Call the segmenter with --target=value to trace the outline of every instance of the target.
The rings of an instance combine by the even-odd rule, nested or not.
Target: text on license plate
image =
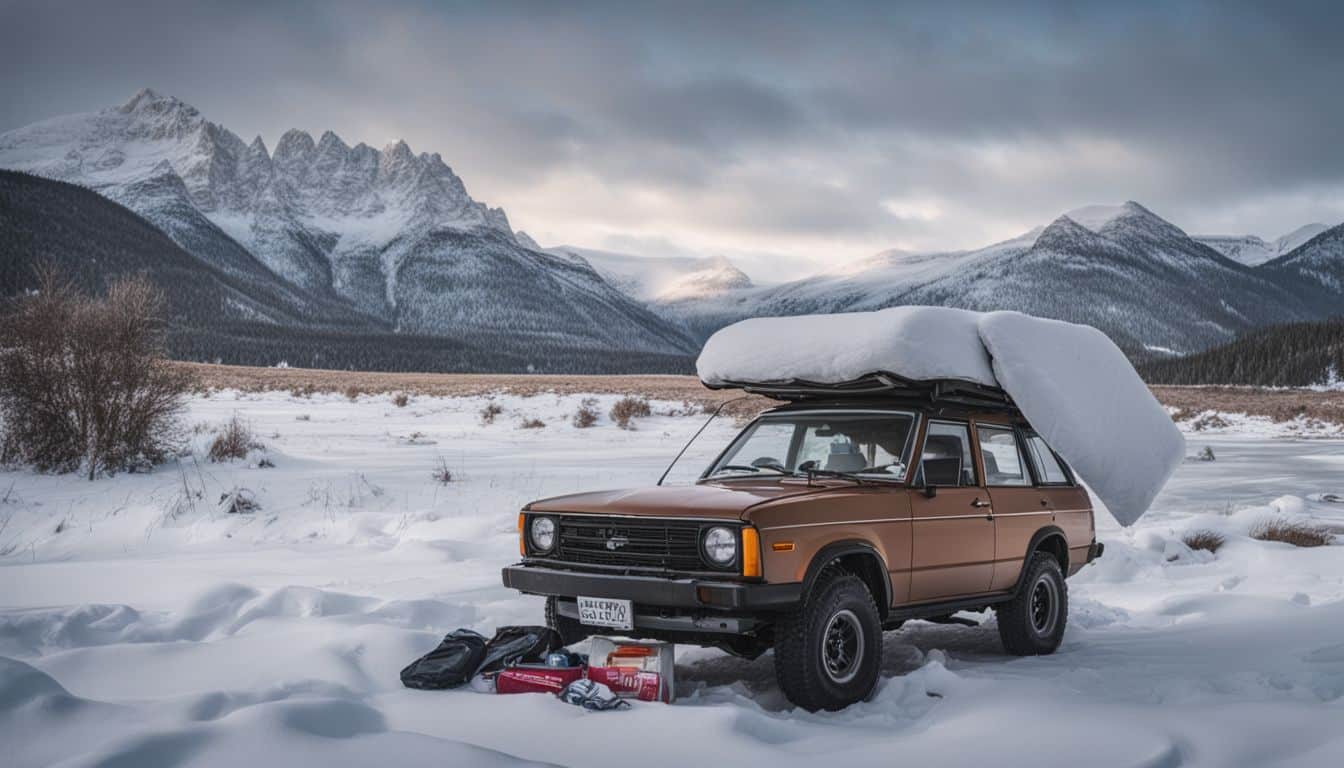
[[[629,630],[633,628],[632,602],[628,600],[603,598],[596,598],[579,596],[577,600],[579,619],[582,624]]]

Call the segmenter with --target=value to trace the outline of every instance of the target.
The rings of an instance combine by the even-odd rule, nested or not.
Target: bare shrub
[[[535,429],[544,428],[547,424],[542,420],[535,417],[529,417],[520,422],[520,428],[525,429]]]
[[[345,397],[352,402],[356,402],[363,393],[363,389],[354,384],[347,386],[344,392]]]
[[[1211,462],[1216,460],[1215,454],[1211,446],[1206,446],[1197,454],[1197,458],[1201,461]]]
[[[1306,522],[1292,521],[1282,518],[1274,518],[1257,523],[1250,532],[1251,538],[1263,541],[1271,541],[1287,543],[1299,547],[1314,547],[1327,545],[1333,542],[1333,535],[1329,530]]]
[[[588,428],[594,426],[599,419],[599,415],[596,409],[597,401],[595,398],[585,398],[581,403],[572,420],[573,425],[577,428]]]
[[[497,416],[503,413],[503,408],[498,403],[490,402],[480,411],[480,420],[483,425],[489,425],[494,423]]]
[[[652,412],[649,402],[645,399],[627,395],[615,403],[609,413],[610,418],[622,429],[633,429],[633,419],[640,417],[649,417]]]
[[[1215,554],[1226,542],[1225,536],[1215,531],[1204,529],[1186,533],[1182,540],[1191,550],[1204,550]]]
[[[218,463],[245,458],[250,450],[262,448],[261,444],[255,440],[248,424],[242,420],[235,414],[223,427],[211,443],[206,457],[212,462]]]
[[[1210,412],[1206,412],[1197,417],[1190,422],[1189,427],[1194,431],[1203,431],[1207,429],[1219,429],[1228,427],[1231,423],[1216,413]]]
[[[397,392],[392,399],[393,404],[400,408],[403,408],[407,406],[409,402],[409,395],[403,392]]]
[[[38,274],[39,290],[7,301],[0,315],[0,423],[4,428],[0,455],[42,471],[60,472],[83,471],[90,480],[102,474],[163,463],[181,446],[184,431],[180,423],[185,396],[195,384],[192,373],[164,359],[162,316],[165,304],[162,293],[143,277],[121,278],[110,284],[100,299],[84,295],[54,270],[44,269]]]
[[[439,457],[438,464],[431,475],[434,480],[442,485],[446,485],[454,481],[454,475],[443,457]]]
[[[257,501],[252,491],[246,488],[236,487],[220,496],[220,510],[227,514],[252,514],[261,510],[261,505]]]
[[[296,415],[296,421],[311,421],[311,415],[306,413]]]

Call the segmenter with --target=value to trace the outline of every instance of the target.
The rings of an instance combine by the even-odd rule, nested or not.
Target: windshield
[[[885,411],[801,411],[766,414],[743,431],[705,474],[705,478],[721,479],[775,475],[802,475],[810,471],[863,475],[889,480],[904,480],[915,416],[909,413]]]

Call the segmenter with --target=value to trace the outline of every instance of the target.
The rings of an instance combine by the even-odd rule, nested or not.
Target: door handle
[[[982,501],[977,498],[971,502],[971,506],[978,508],[986,508],[991,506],[991,502],[986,501]]]
[[[1046,506],[1050,505],[1048,499],[1044,498],[1040,499],[1040,505],[1042,506]]]

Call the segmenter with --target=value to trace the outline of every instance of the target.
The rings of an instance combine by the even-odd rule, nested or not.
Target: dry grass
[[[248,424],[244,422],[235,414],[223,427],[211,443],[207,456],[210,461],[217,463],[224,462],[234,459],[244,459],[251,450],[261,448],[260,444],[255,440]]]
[[[573,416],[572,423],[577,428],[588,428],[594,426],[599,419],[599,415],[596,409],[597,401],[592,398],[587,398],[582,401],[580,406]]]
[[[1277,422],[1290,421],[1299,417],[1337,424],[1344,424],[1344,392],[1315,391],[1298,389],[1270,389],[1250,387],[1215,386],[1152,386],[1152,391],[1164,405],[1179,409],[1175,417],[1179,419],[1205,411],[1217,411],[1267,417]]]
[[[645,399],[627,395],[615,403],[609,413],[609,417],[622,429],[632,429],[634,418],[651,416],[652,412],[649,402]]]
[[[402,408],[406,407],[409,404],[410,398],[408,394],[404,392],[398,392],[393,396],[392,401],[397,407]]]
[[[454,476],[444,457],[440,457],[437,465],[431,475],[432,479],[442,485],[446,485],[454,481]]]
[[[531,418],[527,418],[520,422],[519,427],[523,429],[538,429],[543,428],[547,425],[544,421],[538,418],[533,417]]]
[[[1182,540],[1191,550],[1204,550],[1214,554],[1226,543],[1226,537],[1215,531],[1205,529],[1190,532],[1185,535]]]
[[[175,363],[198,377],[203,388],[234,389],[250,392],[277,390],[289,391],[300,397],[318,393],[367,394],[405,392],[415,396],[482,396],[505,394],[520,396],[590,394],[632,395],[650,400],[683,402],[711,410],[743,396],[736,390],[708,390],[694,376],[668,375],[565,375],[388,373],[288,368],[284,369],[187,363]],[[1302,417],[1344,425],[1344,392],[1318,392],[1306,390],[1200,386],[1153,386],[1152,391],[1163,404],[1178,410],[1176,419],[1209,410],[1269,417],[1278,422]],[[773,403],[764,397],[750,396],[726,406],[724,414],[740,420],[751,417]]]
[[[490,402],[480,411],[480,420],[483,425],[493,424],[498,416],[503,413],[503,407],[496,403]]]
[[[1253,527],[1250,533],[1251,538],[1263,541],[1271,541],[1287,543],[1299,547],[1316,547],[1330,544],[1333,540],[1333,535],[1329,530],[1309,523],[1292,521],[1282,518],[1273,518],[1259,523]]]

